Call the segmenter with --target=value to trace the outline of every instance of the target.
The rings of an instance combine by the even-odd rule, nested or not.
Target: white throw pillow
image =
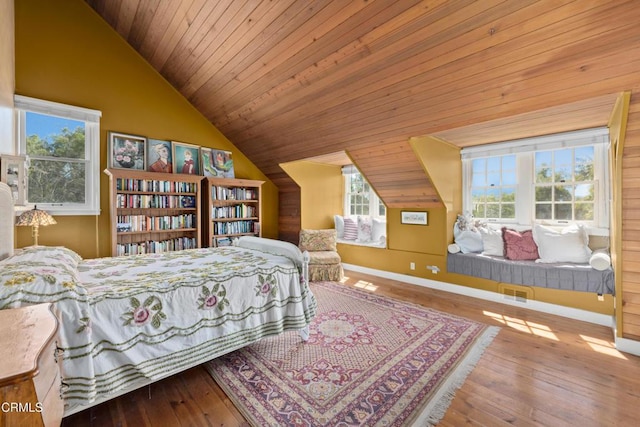
[[[372,222],[372,226],[371,241],[378,243],[382,242],[382,238],[386,237],[386,221],[378,218],[373,218]]]
[[[588,246],[588,236],[583,226],[579,225],[572,225],[559,232],[547,227],[539,225],[535,225],[533,229],[533,237],[538,247],[538,251],[540,258],[535,262],[544,263],[556,263],[560,262],[581,263],[588,263],[592,252]]]
[[[593,269],[600,271],[606,270],[610,267],[611,263],[611,259],[609,255],[607,249],[603,250],[595,250],[589,260],[589,263]]]
[[[455,243],[459,246],[462,253],[479,253],[483,251],[483,246],[481,234],[477,231],[464,230],[458,232],[455,238]]]
[[[484,227],[479,229],[482,239],[483,249],[482,254],[487,255],[500,256],[504,256],[504,243],[501,230],[497,230],[488,227]]]
[[[358,216],[357,223],[357,242],[362,243],[370,242],[372,239],[372,222],[371,217],[367,216]]]
[[[337,238],[343,238],[344,234],[344,219],[342,216],[338,215],[334,215],[334,226],[336,230],[337,234]]]

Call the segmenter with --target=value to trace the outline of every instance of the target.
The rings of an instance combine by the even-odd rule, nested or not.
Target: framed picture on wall
[[[26,199],[26,182],[25,157],[23,156],[2,155],[0,158],[0,180],[9,186],[13,197],[14,203],[17,206],[25,205]]]
[[[153,172],[172,173],[173,171],[173,162],[172,145],[171,141],[153,139],[149,138],[147,142],[146,153],[147,158],[146,162],[147,166],[147,171]]]
[[[401,211],[401,224],[427,225],[428,219],[427,212],[423,212]]]
[[[147,139],[142,136],[132,135],[115,132],[108,132],[108,148],[109,152],[108,161],[108,167],[113,168],[139,170],[143,171],[146,170],[146,158],[145,153],[146,149]]]
[[[173,171],[178,174],[201,175],[199,161],[199,151],[200,147],[196,145],[172,141],[173,153],[172,152],[173,161]]]
[[[202,147],[200,151],[202,168],[204,176],[224,178],[235,178],[234,166],[231,152],[223,150],[206,148]]]

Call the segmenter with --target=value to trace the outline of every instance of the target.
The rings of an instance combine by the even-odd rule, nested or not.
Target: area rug
[[[495,327],[332,282],[319,282],[310,284],[318,303],[318,312],[310,327],[310,338],[304,343],[296,332],[289,332],[276,337],[266,338],[250,346],[214,360],[206,365],[209,372],[252,426],[294,426],[379,425],[383,426],[432,425],[442,418],[454,395],[499,330]]]

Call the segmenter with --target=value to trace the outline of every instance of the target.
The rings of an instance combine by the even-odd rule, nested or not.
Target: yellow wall
[[[453,242],[453,226],[459,213],[462,212],[462,164],[460,154],[460,148],[437,138],[428,136],[410,138],[409,142],[418,159],[421,163],[425,172],[429,177],[446,209],[447,215],[447,242]]]
[[[296,161],[279,165],[303,190],[301,194],[301,229],[322,229],[334,227],[333,215],[337,214],[342,215],[343,207],[343,178],[340,166],[322,164],[308,161]]]
[[[23,95],[102,111],[101,133],[101,170],[106,168],[107,134],[109,130],[161,139],[172,140],[233,151],[236,177],[267,181],[263,187],[263,236],[275,238],[278,233],[278,189],[242,153],[146,62],[82,0],[53,1],[37,0],[21,0],[15,3],[16,93]],[[56,217],[57,225],[41,229],[40,243],[44,245],[64,245],[76,251],[84,257],[110,256],[110,240],[107,178],[103,175],[101,181],[101,213],[100,217]],[[20,247],[32,244],[30,230],[20,227],[17,234],[17,243]]]

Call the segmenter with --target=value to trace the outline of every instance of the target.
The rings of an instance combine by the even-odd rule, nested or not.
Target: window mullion
[[[519,153],[516,157],[516,222],[519,224],[527,224],[531,223],[531,218],[535,218],[535,182],[534,153]]]

